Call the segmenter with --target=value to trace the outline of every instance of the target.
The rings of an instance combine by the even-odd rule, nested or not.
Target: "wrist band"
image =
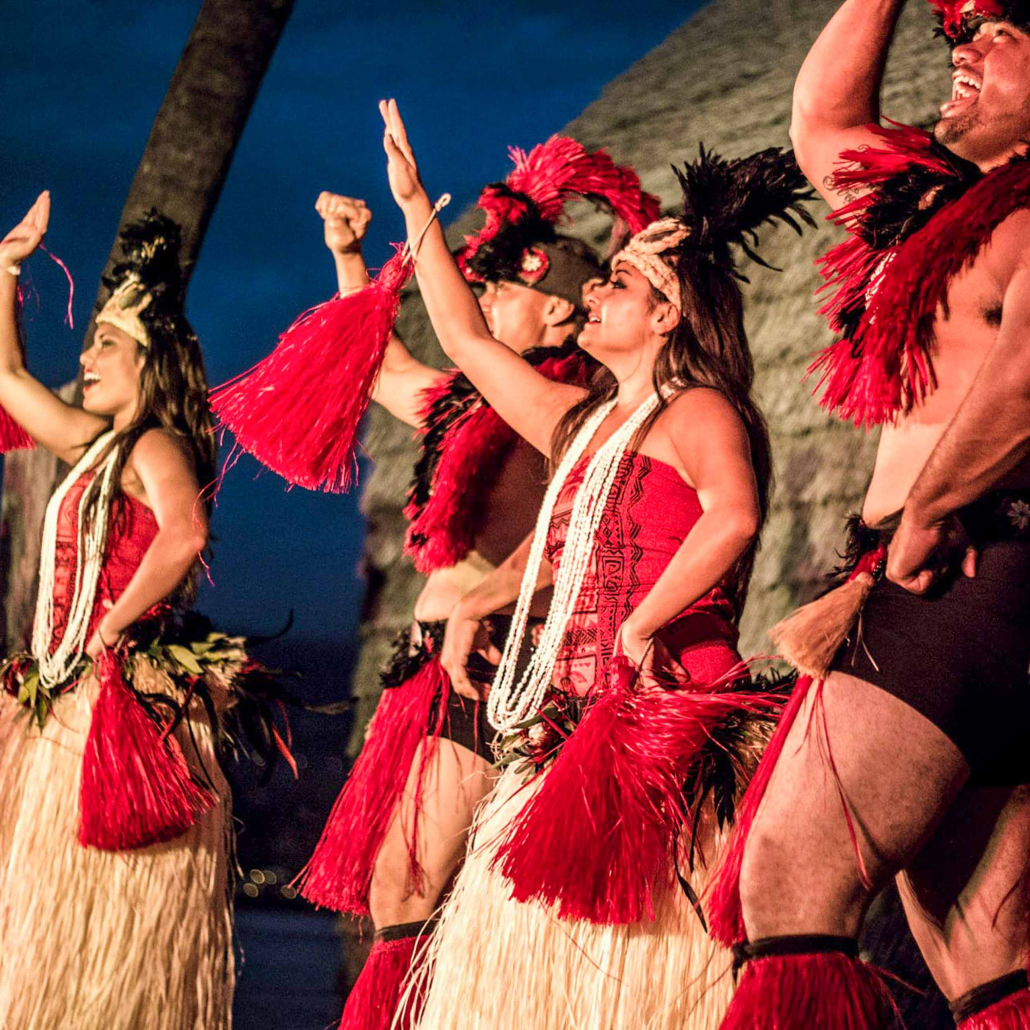
[[[15,277],[19,276],[21,272],[21,267],[20,263],[14,263],[2,266],[3,270]]]

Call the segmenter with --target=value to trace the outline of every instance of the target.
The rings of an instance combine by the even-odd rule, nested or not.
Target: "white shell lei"
[[[513,619],[497,674],[488,696],[487,715],[496,730],[508,733],[538,710],[548,689],[567,627],[593,555],[595,539],[622,457],[636,432],[660,401],[657,393],[644,402],[592,456],[573,503],[568,531],[554,585],[553,599],[538,644],[521,679],[515,684],[516,664],[522,644],[555,503],[567,477],[585,451],[598,428],[615,406],[615,400],[599,407],[584,424],[568,448],[546,492],[536,523],[536,528]]]
[[[38,664],[41,685],[52,687],[67,681],[84,652],[104,555],[108,525],[107,516],[114,490],[113,474],[117,448],[113,449],[98,470],[98,515],[87,530],[83,527],[83,511],[91,489],[83,492],[76,515],[77,533],[77,555],[74,588],[67,625],[61,640],[51,653],[54,631],[54,599],[57,528],[61,505],[69,490],[90,467],[115,434],[110,430],[97,438],[59,486],[49,501],[44,518],[37,603],[32,635],[31,650]]]

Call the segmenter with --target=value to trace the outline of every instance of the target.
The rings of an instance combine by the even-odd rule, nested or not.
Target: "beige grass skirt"
[[[655,921],[611,927],[558,919],[542,904],[511,901],[509,883],[489,867],[502,829],[540,784],[524,785],[522,777],[510,770],[504,773],[478,814],[466,862],[443,909],[438,927],[414,975],[415,985],[429,984],[420,1030],[717,1030],[733,992],[730,955],[710,940],[671,871],[669,884],[658,895]],[[721,842],[709,831],[705,850],[710,870]],[[707,880],[707,870],[698,870],[691,878],[694,890],[701,896]]]
[[[195,749],[182,725],[177,734],[189,762],[213,784],[220,801],[185,834],[169,842],[132,851],[108,852],[80,846],[78,839],[80,776],[96,686],[91,675],[70,693],[59,698],[42,732],[21,715],[23,710],[9,695],[0,695],[0,1030],[227,1030],[231,1025],[234,966],[229,878],[230,791],[216,761],[211,729],[198,702],[191,709]]]

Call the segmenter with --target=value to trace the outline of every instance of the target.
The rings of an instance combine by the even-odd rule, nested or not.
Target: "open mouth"
[[[982,87],[982,81],[968,71],[958,71],[953,76],[953,91],[952,96],[942,107],[942,112],[946,114],[961,107],[970,105],[978,100]]]
[[[590,313],[587,318],[587,324],[600,324],[601,320],[600,316],[596,314]]]
[[[83,378],[83,389],[85,390],[90,388],[100,382],[100,375],[94,372],[85,372]]]

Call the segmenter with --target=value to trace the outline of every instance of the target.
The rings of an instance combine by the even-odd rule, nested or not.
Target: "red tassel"
[[[512,883],[514,900],[538,899],[546,904],[557,904],[559,917],[609,925],[633,923],[654,918],[652,892],[668,880],[674,844],[689,821],[682,789],[696,760],[718,724],[739,710],[775,709],[781,701],[756,693],[635,688],[636,668],[622,657],[612,663],[613,684],[591,706],[549,770],[539,791],[529,800],[506,831],[494,864]],[[723,680],[741,676],[739,667]]]
[[[412,966],[418,962],[430,939],[430,934],[400,938],[389,941],[376,940],[363,968],[348,997],[338,1030],[413,1030],[420,1018],[425,998],[425,986],[420,983],[418,990],[406,991]]]
[[[172,736],[164,736],[124,682],[118,657],[108,650],[96,664],[101,689],[94,708],[83,761],[80,794],[81,823],[79,837],[81,845],[112,851],[128,850],[170,840],[184,833],[215,801],[209,791],[195,783],[179,745]]]
[[[211,392],[211,407],[221,425],[231,430],[240,446],[292,485],[338,493],[348,489],[353,482],[356,464],[355,451],[359,429],[397,316],[400,291],[410,278],[412,264],[400,250],[383,268],[378,277],[360,292],[337,297],[304,313],[282,336],[276,349],[255,367]]]
[[[0,407],[0,453],[7,453],[14,450],[35,450],[36,444],[32,437],[14,420],[6,410]]]
[[[957,1030],[1030,1030],[1030,991],[1024,989],[1014,993],[964,1020],[958,1024]]]
[[[896,1006],[882,978],[875,969],[849,956],[833,952],[761,958],[749,961],[719,1030],[881,1030],[894,1024]]]
[[[414,807],[419,810],[423,778],[443,728],[450,687],[450,681],[435,658],[402,686],[385,689],[369,728],[366,742],[333,808],[314,853],[296,881],[304,898],[316,905],[359,916],[368,915],[368,892],[375,861],[404,788],[420,742],[427,741],[422,753]],[[410,877],[416,888],[421,884],[421,869],[417,860],[418,818],[414,822],[409,843]]]
[[[705,907],[713,939],[729,948],[747,937],[740,899],[740,876],[743,856],[748,836],[788,734],[814,681],[808,677],[800,677],[780,718],[779,724],[765,751],[757,769],[737,810],[735,826],[719,867],[712,878]]]

